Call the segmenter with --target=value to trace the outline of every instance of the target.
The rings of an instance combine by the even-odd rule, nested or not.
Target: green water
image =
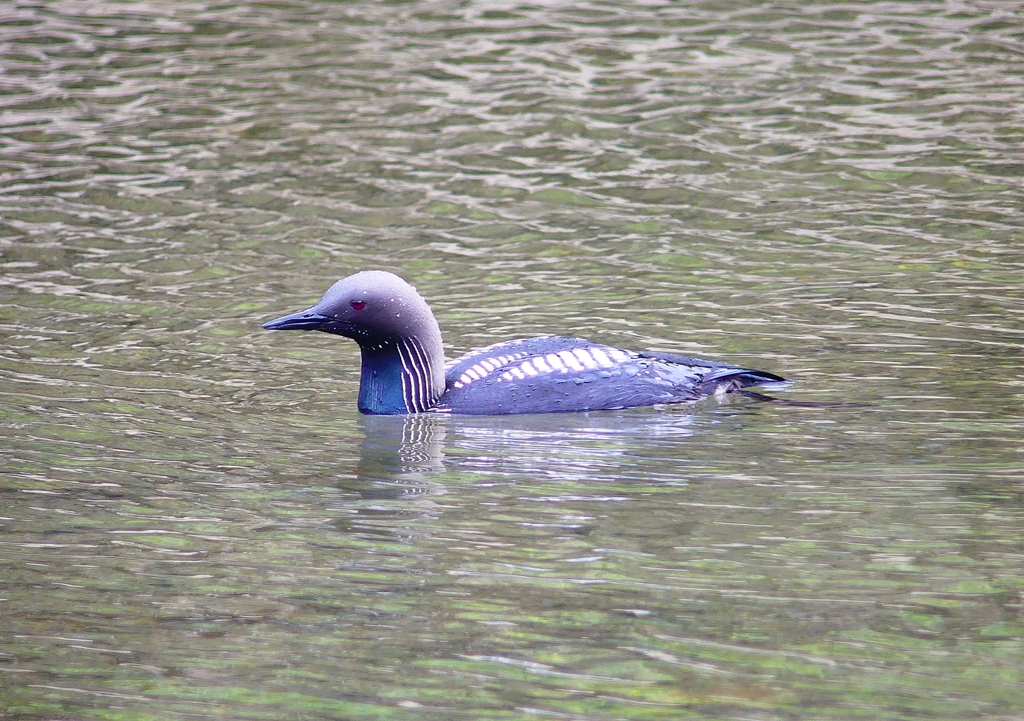
[[[5,5],[0,37],[0,719],[586,719],[1010,719],[1024,716],[1024,162],[1024,15],[1016,3],[591,2],[494,5],[476,2],[54,3]],[[504,418],[361,418],[355,409],[359,359],[355,345],[329,335],[261,332],[262,321],[308,306],[337,278],[362,268],[389,268],[414,282],[438,314],[450,357],[497,340],[551,333],[727,360],[791,377],[785,398],[846,404],[810,409],[732,398],[664,409]]]

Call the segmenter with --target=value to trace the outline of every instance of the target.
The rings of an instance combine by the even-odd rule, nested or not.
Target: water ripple
[[[0,705],[34,717],[103,715],[112,699],[135,715],[252,717],[598,717],[866,715],[1019,716],[1022,341],[1022,15],[1014,2],[567,3],[513,4],[418,2],[110,3],[11,3],[0,12],[0,406],[3,446],[0,617]],[[825,411],[732,400],[690,408],[533,419],[362,420],[354,411],[359,354],[338,338],[259,333],[260,321],[310,302],[337,277],[366,266],[396,269],[414,281],[438,313],[452,354],[512,336],[557,333],[746,362],[793,378],[801,398],[858,403]]]

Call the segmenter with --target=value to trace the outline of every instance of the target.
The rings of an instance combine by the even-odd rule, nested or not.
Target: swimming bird
[[[471,352],[446,365],[439,326],[429,306],[412,285],[395,274],[383,271],[362,271],[336,282],[317,304],[308,309],[267,322],[263,327],[269,330],[315,330],[355,339],[361,350],[361,375],[357,408],[367,414],[440,413],[490,415],[590,411],[679,403],[760,384],[785,382],[784,378],[771,373],[664,352],[625,350],[577,338],[547,336],[501,342]]]

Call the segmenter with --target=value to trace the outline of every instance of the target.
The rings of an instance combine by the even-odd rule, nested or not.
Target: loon
[[[430,308],[414,287],[398,276],[387,271],[362,271],[336,282],[314,307],[264,323],[266,330],[315,330],[352,338],[361,349],[361,376],[357,407],[362,413],[380,415],[436,413],[484,415],[522,414],[606,410],[687,402],[760,384],[785,382],[784,378],[771,373],[669,353],[625,350],[577,338],[547,336],[502,342],[470,352],[445,366],[440,328]]]

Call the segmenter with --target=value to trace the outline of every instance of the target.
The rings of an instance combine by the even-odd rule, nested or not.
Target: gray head
[[[269,330],[315,330],[344,336],[356,340],[362,351],[363,370],[360,395],[360,408],[367,412],[412,412],[426,410],[444,391],[444,361],[440,329],[429,307],[413,286],[394,274],[384,271],[362,271],[336,282],[313,308],[267,322],[263,327]],[[407,388],[403,398],[398,395],[401,389],[394,385],[399,381]],[[404,406],[405,410],[392,410]]]
[[[407,337],[435,336],[440,340],[440,330],[429,307],[413,286],[398,276],[386,271],[363,271],[338,281],[329,289],[318,303],[307,310],[270,321],[262,326],[269,330],[316,330],[345,336],[354,339],[361,345],[374,345]]]

